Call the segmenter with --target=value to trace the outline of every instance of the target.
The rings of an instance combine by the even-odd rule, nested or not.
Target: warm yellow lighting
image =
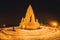
[[[19,23],[20,26],[18,27],[29,29],[35,29],[39,28],[40,24],[39,25],[38,19],[35,19],[35,16],[31,5],[30,4],[27,10],[25,18],[22,18],[20,25]]]
[[[54,21],[51,21],[50,24],[52,26],[58,26],[58,22]]]
[[[57,26],[59,24],[56,23],[52,23],[53,26]]]
[[[23,30],[25,27],[25,25],[23,25]]]

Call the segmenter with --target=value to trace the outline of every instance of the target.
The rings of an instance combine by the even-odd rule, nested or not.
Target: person
[[[11,31],[15,31],[15,29],[13,25],[13,30]]]

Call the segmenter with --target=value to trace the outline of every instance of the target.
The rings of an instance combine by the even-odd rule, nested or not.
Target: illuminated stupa
[[[20,28],[32,29],[36,29],[40,27],[40,25],[37,18],[36,20],[34,14],[34,13],[32,8],[30,4],[27,10],[25,18],[22,18],[21,23],[19,25]]]

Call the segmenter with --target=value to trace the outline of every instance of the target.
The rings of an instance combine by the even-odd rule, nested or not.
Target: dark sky
[[[28,6],[30,5],[28,4],[31,4],[33,8],[36,18],[40,19],[38,20],[40,21],[38,22],[47,23],[51,20],[58,20],[56,21],[60,22],[60,0],[0,0],[0,24],[4,24],[8,25],[9,24],[13,24],[18,25],[22,17],[24,17]]]

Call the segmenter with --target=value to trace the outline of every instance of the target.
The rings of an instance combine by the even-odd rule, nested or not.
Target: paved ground
[[[3,28],[2,32],[1,30],[0,33],[0,40],[60,40],[60,30],[56,28],[48,27],[42,27],[41,29],[33,30],[27,30],[16,28],[15,27],[15,31],[12,31],[12,28]]]

